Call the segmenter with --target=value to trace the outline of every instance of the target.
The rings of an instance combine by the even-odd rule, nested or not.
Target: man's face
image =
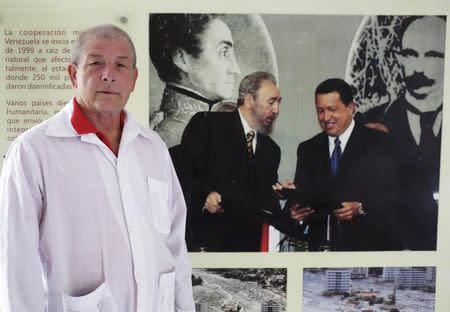
[[[188,62],[187,79],[187,86],[192,88],[200,93],[210,99],[217,100],[228,99],[232,97],[236,75],[240,74],[240,70],[235,57],[233,48],[234,44],[230,30],[226,24],[221,20],[216,18],[210,22],[206,29],[200,36],[201,45],[200,47],[202,51],[197,58],[187,55]]]
[[[444,62],[445,40],[445,21],[440,18],[430,16],[414,20],[406,30],[402,39],[402,50],[398,59],[403,66],[404,80],[407,92],[415,99],[411,104],[421,111],[425,112],[434,110],[442,104],[443,90]]]
[[[261,83],[260,89],[256,92],[256,96],[254,98],[251,94],[247,95],[249,99],[250,109],[255,124],[251,126],[256,128],[257,131],[267,134],[271,132],[273,124],[279,113],[279,107],[281,102],[281,98],[279,90],[273,82],[269,80],[266,80]]]
[[[322,129],[330,136],[334,137],[339,136],[347,129],[350,124],[352,120],[355,109],[354,103],[350,103],[347,107],[341,100],[338,92],[332,92],[325,94],[318,94],[316,97],[316,109],[319,123]]]
[[[135,84],[137,77],[137,69],[133,67],[132,53],[128,42],[124,39],[97,39],[91,38],[86,42],[78,65],[70,64],[68,68],[69,75],[73,86],[76,90],[76,98],[78,103],[85,109],[93,113],[120,112],[125,106],[130,94],[134,89]]]

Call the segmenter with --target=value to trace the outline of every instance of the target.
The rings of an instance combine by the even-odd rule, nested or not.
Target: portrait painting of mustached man
[[[381,126],[393,140],[402,180],[401,196],[407,204],[406,213],[402,217],[409,230],[405,238],[407,249],[421,250],[435,249],[438,205],[443,100],[445,39],[446,18],[442,16],[372,16],[364,18],[354,43],[347,70],[347,78],[352,84],[355,90],[358,106],[358,114],[364,123],[377,127]]]

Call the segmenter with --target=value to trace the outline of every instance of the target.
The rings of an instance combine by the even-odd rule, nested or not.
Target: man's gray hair
[[[237,101],[238,107],[244,103],[244,98],[246,94],[252,94],[253,97],[256,98],[257,92],[260,89],[262,82],[268,80],[277,85],[275,77],[271,74],[267,72],[260,71],[249,74],[242,79],[239,86],[239,93]]]
[[[129,35],[125,31],[115,25],[109,24],[95,26],[84,30],[79,34],[79,35],[74,43],[72,50],[72,64],[78,65],[80,61],[86,42],[91,39],[106,39],[110,40],[123,39],[127,40],[132,54],[132,64],[134,69],[136,66],[136,51],[133,43]]]

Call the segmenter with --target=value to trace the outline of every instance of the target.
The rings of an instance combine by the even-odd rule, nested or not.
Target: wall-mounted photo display
[[[302,312],[329,311],[329,312],[346,311],[350,312],[377,311],[404,312],[408,311],[423,312],[431,312],[435,310],[436,267],[354,267],[350,268],[308,268],[303,270],[303,295]]]
[[[446,16],[379,15],[375,16],[337,15],[179,14],[151,13],[149,18],[150,95],[149,124],[163,139],[169,148],[187,202],[188,212],[186,238],[189,251],[359,251],[436,250],[438,213]]]
[[[1,178],[0,232],[4,233],[0,247],[6,256],[0,258],[0,311],[5,312],[37,298],[37,305],[78,310],[91,297],[93,309],[110,309],[114,302],[119,310],[173,310],[172,306],[200,311],[257,312],[281,311],[382,312],[450,312],[450,298],[445,291],[450,282],[449,211],[449,154],[448,115],[442,104],[450,99],[444,83],[449,73],[447,5],[445,0],[399,2],[358,0],[307,2],[287,0],[282,5],[261,1],[193,2],[136,0],[135,7],[125,0],[68,3],[50,0],[32,1],[1,0],[0,8],[0,174],[17,178],[11,167],[25,179],[15,184],[18,190],[32,186],[32,192],[20,192],[36,201],[41,212],[26,203],[11,204],[10,179]],[[140,161],[124,160],[127,137],[113,148],[91,133],[98,149],[90,149],[78,135],[72,136],[83,148],[59,148],[65,139],[45,146],[35,139],[28,141],[40,151],[37,159],[32,151],[21,154],[33,164],[25,167],[13,151],[31,128],[42,129],[71,105],[77,89],[67,70],[74,67],[73,44],[84,28],[109,23],[126,31],[134,42],[137,76],[126,105],[120,116],[131,116],[161,149],[164,157],[159,163],[155,153],[146,148],[132,155]],[[169,188],[149,177],[161,169],[166,169],[175,188]],[[158,288],[139,299],[132,293],[151,279]],[[85,149],[98,168],[91,170],[76,156]],[[42,177],[53,171],[55,180],[63,183],[50,184]],[[142,212],[129,219],[136,202],[141,204]],[[55,209],[48,209],[51,198],[61,198]],[[171,262],[182,253],[183,269]],[[73,177],[87,173],[80,182]],[[71,121],[64,125],[76,132]],[[149,279],[146,272],[158,268]],[[100,293],[104,300],[88,296]],[[110,263],[122,269],[107,269]],[[168,233],[176,233],[178,244]],[[99,204],[101,196],[109,200]]]
[[[271,268],[259,269],[255,268],[253,269],[194,269],[192,273],[192,278],[194,298],[197,312],[217,311],[244,312],[256,312],[265,311],[279,312],[286,311],[286,301],[287,269],[269,269]]]

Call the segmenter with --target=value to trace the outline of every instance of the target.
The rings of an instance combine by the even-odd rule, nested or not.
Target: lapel
[[[264,166],[264,155],[268,155],[270,158],[270,152],[267,152],[267,137],[261,133],[257,132],[257,140],[253,162],[253,164],[255,168],[262,167]]]
[[[397,140],[406,141],[403,145],[408,147],[409,150],[408,153],[415,154],[418,152],[418,146],[412,134],[407,114],[407,108],[406,110],[407,104],[406,100],[403,96],[401,101],[405,101],[398,108],[398,112],[394,111],[394,124],[397,129],[397,133],[393,133],[395,134]]]
[[[231,131],[231,146],[227,146],[224,148],[228,148],[232,149],[232,153],[233,163],[237,165],[232,167],[239,168],[238,164],[242,164],[243,166],[248,167],[248,161],[242,161],[244,160],[248,160],[248,157],[246,144],[246,140],[243,126],[238,112],[237,110],[229,114],[232,114],[232,121],[233,125]]]
[[[331,163],[329,149],[328,135],[324,132],[322,132],[319,137],[318,142],[317,149],[318,147],[318,151],[317,153],[313,153],[312,157],[317,157],[317,155],[320,155],[318,161],[320,166],[317,168],[320,168],[322,176],[331,177]]]
[[[348,172],[357,160],[364,156],[364,150],[365,144],[361,128],[362,126],[355,122],[355,126],[351,134],[344,151],[342,154],[339,164],[338,171],[336,176],[342,175],[344,172]]]
[[[407,138],[408,142],[408,146],[411,146],[411,150],[415,152],[419,152],[419,147],[416,142],[412,134],[411,127],[409,123],[408,117],[407,102],[406,98],[403,98],[404,104],[405,105],[401,105],[401,114],[399,120],[399,127],[401,132],[399,133],[398,138],[400,140],[404,140],[404,138]],[[442,120],[441,122],[441,126],[438,133],[436,137],[436,139],[439,143],[440,145],[441,140],[442,124]],[[419,123],[419,129],[420,127],[420,121]]]

